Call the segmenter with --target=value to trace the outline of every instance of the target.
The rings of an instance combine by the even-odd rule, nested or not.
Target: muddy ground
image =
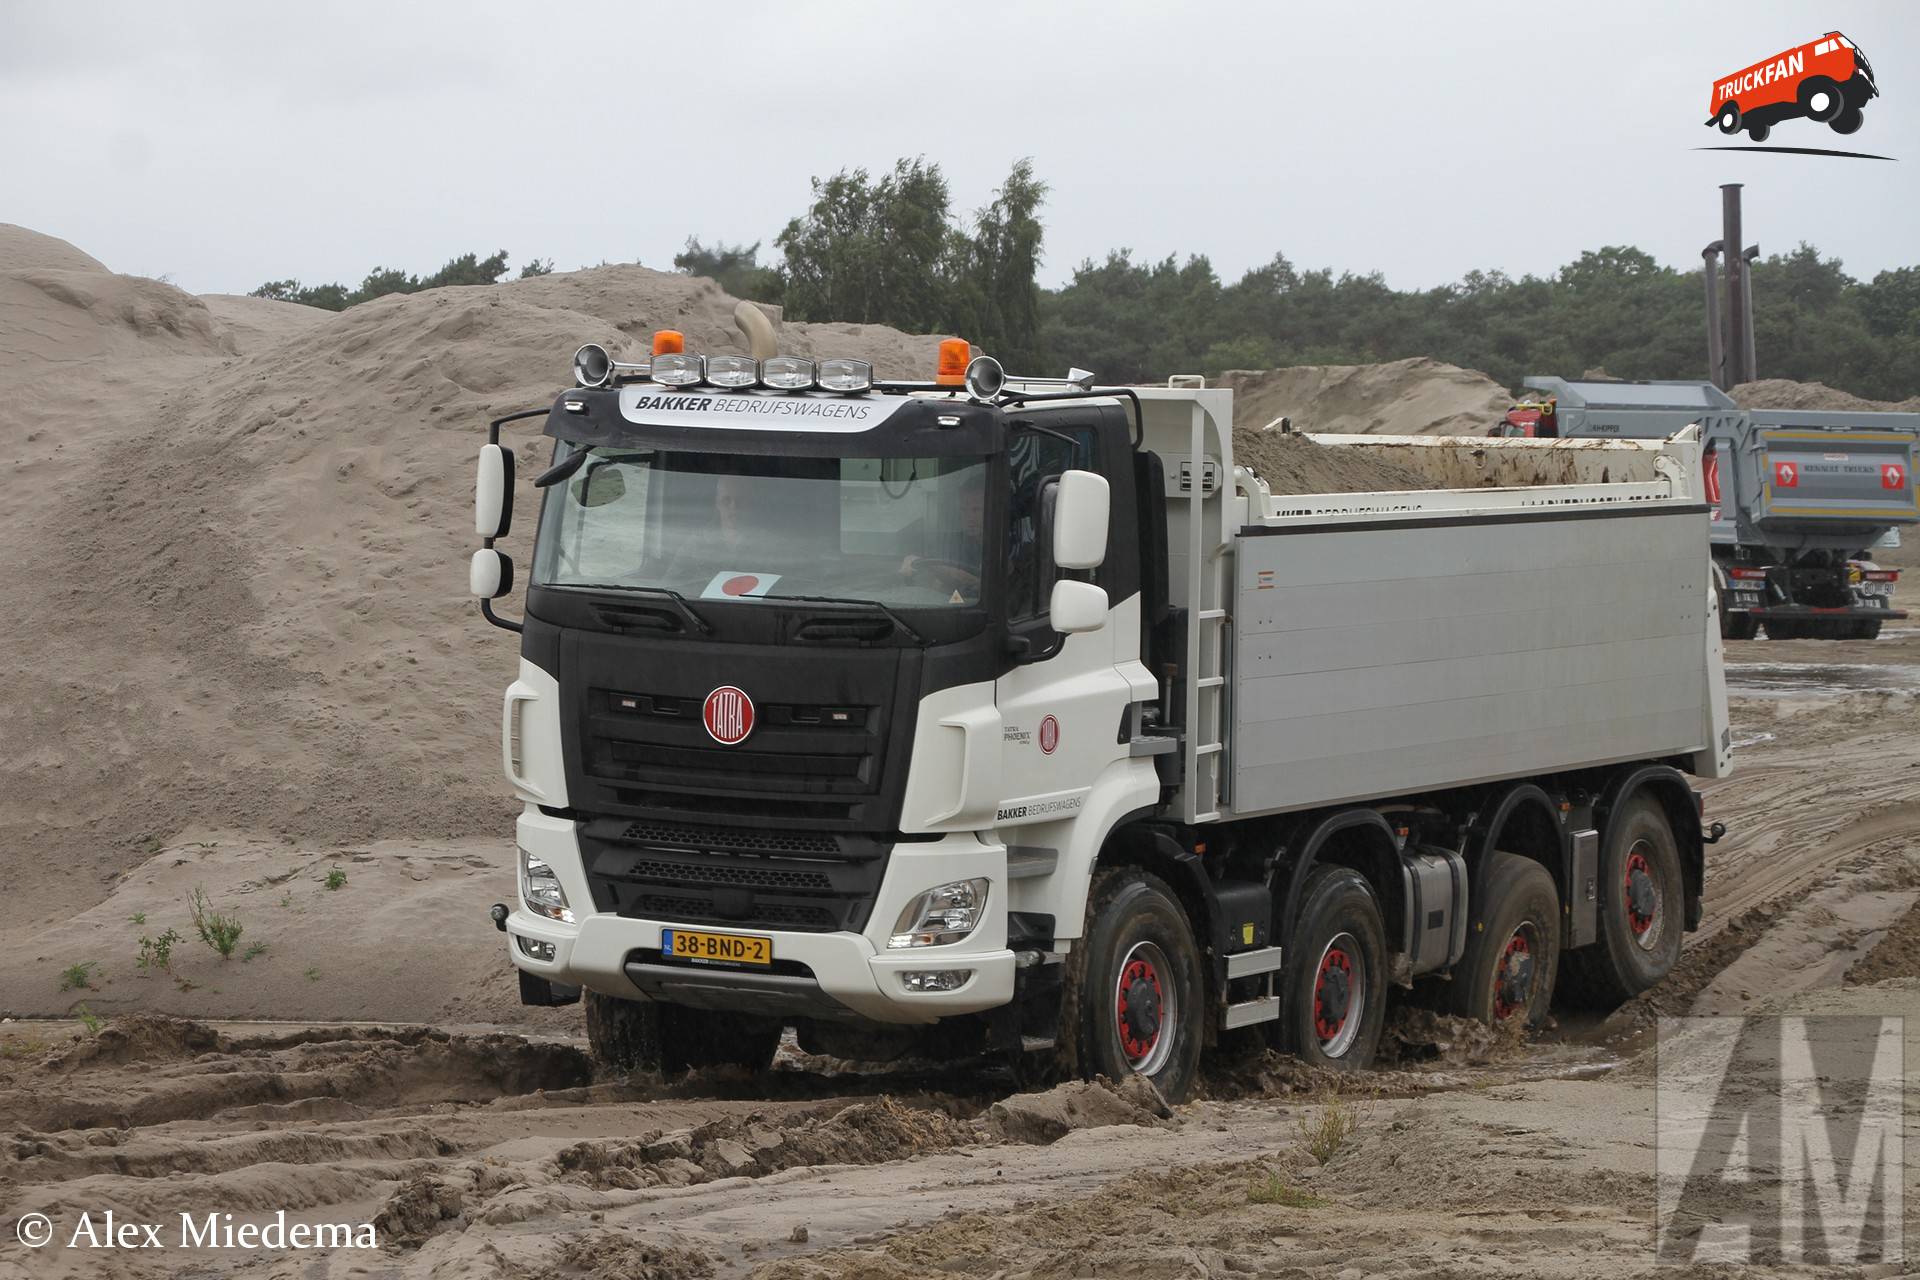
[[[1215,1067],[1198,1102],[1168,1110],[1145,1088],[1080,1084],[1023,1096],[989,1063],[858,1069],[786,1051],[770,1079],[704,1075],[676,1085],[594,1078],[577,1035],[577,1011],[520,1012],[481,911],[502,890],[499,852],[486,842],[309,848],[218,832],[158,849],[87,916],[0,940],[0,970],[26,979],[0,997],[16,1020],[0,1025],[0,1275],[632,1277],[1183,1276],[1580,1276],[1690,1273],[1653,1264],[1655,1100],[1650,1026],[1658,1013],[1911,1013],[1910,1040],[1920,1035],[1920,630],[1908,624],[1871,643],[1735,643],[1728,655],[1739,773],[1709,788],[1708,811],[1732,829],[1710,853],[1707,918],[1672,981],[1603,1023],[1578,1018],[1519,1046],[1409,1021],[1401,1059],[1333,1095],[1277,1058],[1245,1057]],[[372,1249],[180,1248],[179,1216],[268,1225],[283,1210],[288,1224],[367,1224],[379,1243]],[[165,968],[140,966],[137,938],[180,923],[177,899],[201,886],[248,921],[264,952],[222,960],[189,936]],[[83,1214],[161,1224],[165,1250],[63,1249]],[[1308,1138],[1332,1108],[1355,1128],[1322,1162]],[[31,1251],[15,1243],[17,1225],[36,1213],[54,1222],[56,1245]],[[1899,1274],[1893,1264],[1860,1271],[1783,1267],[1751,1274]],[[425,939],[412,921],[430,909],[458,924]],[[59,990],[63,969],[90,959],[81,984]],[[300,1025],[355,1014],[380,1023]]]

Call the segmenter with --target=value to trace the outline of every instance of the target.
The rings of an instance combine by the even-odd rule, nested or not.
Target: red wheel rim
[[[1492,1012],[1494,1021],[1503,1022],[1518,1013],[1524,1013],[1531,1002],[1535,966],[1538,962],[1534,926],[1528,921],[1517,927],[1509,938],[1492,978],[1493,988]]]
[[[1331,940],[1323,951],[1316,971],[1312,1013],[1314,1032],[1322,1052],[1330,1057],[1344,1056],[1357,1038],[1366,1012],[1367,982],[1365,963],[1356,940],[1351,934],[1341,933]]]
[[[1660,883],[1642,842],[1634,846],[1626,860],[1622,886],[1627,923],[1635,943],[1644,949],[1652,948],[1658,939],[1663,907]]]
[[[1167,957],[1154,942],[1139,942],[1130,949],[1121,963],[1114,990],[1115,1028],[1122,1052],[1132,1070],[1151,1075],[1165,1065],[1172,1052],[1178,1009],[1177,993],[1171,985],[1171,971]]]

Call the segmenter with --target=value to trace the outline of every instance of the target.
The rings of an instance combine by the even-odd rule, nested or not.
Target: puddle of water
[[[1729,693],[1763,697],[1778,697],[1796,693],[1835,694],[1908,690],[1920,690],[1920,666],[1897,664],[1841,663],[1812,664],[1800,663],[1726,663],[1725,668]]]

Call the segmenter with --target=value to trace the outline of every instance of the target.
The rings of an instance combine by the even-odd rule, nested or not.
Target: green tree
[[[723,291],[734,297],[760,302],[777,303],[781,301],[783,285],[778,269],[758,263],[759,241],[746,245],[731,245],[717,241],[710,248],[694,237],[689,237],[684,250],[672,259],[675,269],[687,274],[714,280]]]

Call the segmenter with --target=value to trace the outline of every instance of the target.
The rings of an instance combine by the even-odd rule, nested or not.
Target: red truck
[[[1861,128],[1864,105],[1879,93],[1869,61],[1857,46],[1840,32],[1831,31],[1818,39],[1785,51],[1718,80],[1712,86],[1707,122],[1729,135],[1745,130],[1754,142],[1765,141],[1775,123],[1802,117],[1826,124],[1837,133],[1850,134]]]

